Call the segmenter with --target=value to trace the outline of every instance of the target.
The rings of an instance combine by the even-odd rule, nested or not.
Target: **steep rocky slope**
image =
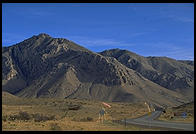
[[[178,60],[178,61],[189,65],[194,66],[194,61],[188,60]]]
[[[161,86],[171,90],[176,91],[184,95],[188,95],[188,98],[193,99],[194,83],[194,70],[193,61],[177,61],[177,60],[165,57],[145,57],[141,56],[129,51],[125,50],[115,49],[110,49],[112,50],[107,50],[100,53],[104,56],[114,57],[115,58],[125,66],[138,72],[143,76],[149,80],[160,85]]]

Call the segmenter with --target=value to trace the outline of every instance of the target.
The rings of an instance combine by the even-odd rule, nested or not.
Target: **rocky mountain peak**
[[[51,37],[51,36],[45,33],[41,33],[37,36],[41,38],[46,38]]]

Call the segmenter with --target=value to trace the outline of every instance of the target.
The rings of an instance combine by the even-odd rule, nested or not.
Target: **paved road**
[[[133,119],[128,119],[127,118],[126,123],[131,124],[146,126],[151,127],[156,127],[169,129],[180,130],[190,131],[194,131],[194,124],[188,123],[177,123],[173,122],[159,121],[154,119],[156,119],[161,115],[162,111],[155,111],[153,112],[149,115],[145,115],[141,117]]]

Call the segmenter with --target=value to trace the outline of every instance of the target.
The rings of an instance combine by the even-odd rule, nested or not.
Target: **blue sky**
[[[98,52],[108,49],[116,48],[125,49],[134,52],[143,56],[167,56],[179,60],[179,59],[194,60],[194,4],[190,3],[134,3],[33,3],[35,4],[30,3],[26,4],[22,3],[2,3],[2,42],[3,46],[9,46],[15,44],[40,33],[46,33],[53,37],[59,37],[71,40],[93,51]]]

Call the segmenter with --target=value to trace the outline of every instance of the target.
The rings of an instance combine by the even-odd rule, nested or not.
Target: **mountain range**
[[[194,61],[182,60],[177,60],[166,57],[145,57],[129,51],[127,50],[116,49],[106,50],[102,52],[93,52],[69,40],[61,38],[54,38],[45,33],[41,33],[14,45],[7,47],[2,47],[2,91],[19,97],[48,98],[71,98],[95,100],[119,102],[131,102],[146,101],[161,106],[175,106],[192,101],[194,98]]]

